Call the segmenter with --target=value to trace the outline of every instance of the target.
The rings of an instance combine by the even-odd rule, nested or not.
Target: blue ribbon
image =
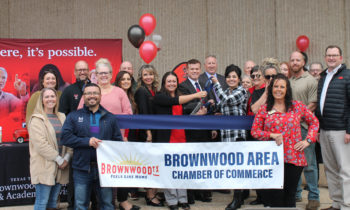
[[[241,129],[250,130],[255,116],[223,116],[207,115],[203,116],[183,115],[174,116],[170,115],[116,115],[120,128],[127,129],[125,128],[134,129],[183,129],[206,130],[233,129]]]

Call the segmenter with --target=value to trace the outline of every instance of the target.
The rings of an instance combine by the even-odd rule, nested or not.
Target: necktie
[[[195,82],[196,90],[198,92],[202,91],[201,90],[199,85],[198,82]]]

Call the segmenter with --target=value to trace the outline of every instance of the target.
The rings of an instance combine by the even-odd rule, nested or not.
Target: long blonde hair
[[[46,114],[44,110],[43,99],[43,95],[46,91],[50,90],[54,92],[56,96],[56,104],[54,110],[54,114],[58,115],[58,107],[59,105],[58,94],[56,90],[52,88],[43,88],[40,92],[40,96],[38,102],[37,100],[36,106],[34,110],[33,114],[40,114],[44,115],[45,118],[46,116]]]
[[[146,64],[141,66],[138,72],[138,76],[137,80],[138,88],[142,86],[145,87],[146,87],[142,79],[142,73],[144,70],[149,72],[153,74],[154,76],[154,80],[152,84],[152,90],[155,92],[157,92],[159,85],[159,77],[155,68],[153,65],[150,65]]]

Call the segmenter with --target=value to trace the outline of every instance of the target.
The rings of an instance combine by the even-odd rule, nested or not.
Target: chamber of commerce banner
[[[283,188],[283,173],[284,169],[283,150],[283,145],[277,146],[275,141],[253,142],[228,142],[206,143],[146,143],[103,141],[97,149],[97,155],[100,181],[101,187],[133,187],[187,189],[262,189],[266,188],[273,189],[279,189]]]
[[[122,60],[122,39],[0,39],[0,65],[1,69],[0,74],[0,125],[2,128],[2,138],[3,142],[10,142],[18,139],[27,140],[28,136],[25,127],[25,115],[26,105],[31,94],[40,89],[38,80],[40,72],[48,68],[55,70],[59,78],[59,90],[63,91],[65,87],[75,82],[74,69],[74,64],[80,60],[85,60],[89,64],[90,70],[94,69],[95,63],[99,58],[107,58],[111,62],[113,70],[113,82]]]

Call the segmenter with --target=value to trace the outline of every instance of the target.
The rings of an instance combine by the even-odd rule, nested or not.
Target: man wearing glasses
[[[80,100],[82,96],[84,86],[88,83],[90,83],[89,76],[88,78],[89,72],[88,62],[81,60],[77,62],[76,61],[75,67],[74,74],[76,78],[76,82],[73,84],[67,87],[63,92],[60,98],[60,102],[59,111],[67,115],[71,112],[77,110]]]
[[[317,103],[317,80],[305,70],[306,58],[302,53],[296,51],[291,54],[290,59],[290,63],[292,75],[290,79],[291,86],[292,90],[293,100],[297,100],[303,102],[312,112],[316,109]],[[309,192],[308,197],[308,203],[306,207],[307,210],[316,210],[320,205],[319,197],[318,180],[318,173],[316,156],[315,149],[315,144],[311,143],[304,151],[308,166],[304,168],[304,174]],[[296,194],[296,201],[300,202],[302,198],[301,196],[302,190],[301,186],[302,182],[302,178],[300,178]],[[301,124],[301,130],[302,138],[304,141],[307,135],[308,127],[305,122]]]
[[[350,209],[350,124],[350,71],[343,63],[342,52],[339,46],[331,45],[326,48],[325,55],[325,61],[328,68],[322,74],[318,86],[318,106],[316,110],[316,115],[320,122],[320,142],[327,180],[330,198],[333,200],[333,205],[326,210]]]
[[[62,128],[61,143],[73,149],[74,154],[72,164],[73,171],[74,189],[75,197],[74,201],[75,205],[74,209],[88,209],[90,202],[90,196],[94,187],[96,190],[99,202],[100,209],[113,210],[114,208],[112,204],[112,188],[104,187],[100,187],[97,163],[96,149],[102,141],[106,140],[117,141],[122,141],[122,136],[118,125],[117,118],[100,105],[101,97],[101,90],[99,86],[93,83],[90,83],[85,86],[83,94],[84,104],[84,108],[78,110],[69,114]]]

